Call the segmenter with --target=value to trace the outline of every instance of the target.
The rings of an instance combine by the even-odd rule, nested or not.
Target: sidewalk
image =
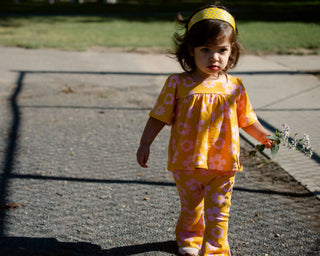
[[[172,73],[181,71],[174,60],[160,54],[143,54],[106,51],[69,52],[49,49],[30,50],[0,47],[0,205],[0,256],[33,255],[123,256],[127,255],[160,256],[177,255],[174,231],[180,208],[178,195],[170,172],[166,172],[167,146],[170,130],[167,126],[158,136],[151,149],[149,168],[142,170],[136,162],[135,155],[139,140],[149,112],[167,76]],[[233,256],[290,255],[315,255],[319,253],[320,230],[319,221],[320,201],[303,188],[275,163],[263,163],[263,158],[246,160],[245,171],[237,175],[232,201],[229,232],[230,244]],[[294,64],[309,70],[319,70],[319,56],[248,56],[243,57],[234,73],[242,78],[256,112],[267,127],[279,129],[283,122],[289,124],[295,133],[309,132],[315,153],[315,159],[309,159],[298,152],[287,152],[283,149],[275,160],[291,175],[319,197],[319,105],[319,79],[313,75],[301,73]],[[252,148],[242,139],[243,150]]]

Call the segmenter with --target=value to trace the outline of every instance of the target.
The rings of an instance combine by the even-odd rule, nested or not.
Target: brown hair
[[[195,11],[189,18],[185,20],[178,14],[177,18],[177,22],[185,27],[185,32],[182,36],[178,33],[174,33],[175,52],[173,53],[183,69],[188,72],[191,72],[195,70],[196,66],[193,58],[190,54],[190,46],[191,48],[208,45],[213,39],[218,40],[225,37],[230,38],[231,48],[231,54],[228,61],[226,68],[224,70],[225,72],[230,69],[235,67],[239,59],[242,48],[238,40],[238,31],[233,29],[231,25],[225,21],[209,19],[200,21],[195,24],[188,31],[188,24],[193,15],[199,11],[208,8],[214,7],[222,9],[227,10],[225,7],[216,5],[209,5]]]

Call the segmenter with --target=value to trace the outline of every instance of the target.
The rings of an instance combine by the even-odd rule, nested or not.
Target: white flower
[[[290,128],[287,124],[283,124],[281,129],[280,131],[276,131],[274,135],[269,136],[270,139],[274,141],[273,145],[271,149],[271,152],[273,156],[277,153],[279,148],[279,144],[284,146],[288,148],[290,150],[297,150],[302,152],[307,156],[311,157],[313,153],[313,150],[312,150],[309,136],[306,134],[300,139],[296,138],[297,134],[291,137],[290,134]],[[263,145],[257,145],[255,151],[253,151],[249,152],[249,156],[254,156],[256,151],[263,151],[264,147],[260,147]]]

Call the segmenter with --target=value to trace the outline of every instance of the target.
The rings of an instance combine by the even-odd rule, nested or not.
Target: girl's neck
[[[191,76],[194,82],[198,83],[205,82],[220,82],[224,83],[228,82],[228,77],[227,73],[221,72],[218,73],[213,75],[208,75],[204,76],[200,74],[195,70],[195,71],[189,73]]]

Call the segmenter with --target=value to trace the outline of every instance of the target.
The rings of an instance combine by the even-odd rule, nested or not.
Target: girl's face
[[[231,44],[228,36],[223,38],[213,43],[203,46],[196,47],[191,49],[190,52],[194,59],[196,65],[196,69],[194,70],[193,74],[197,79],[202,80],[209,78],[214,79],[218,79],[220,73],[224,70],[228,63],[229,58],[231,53]]]

